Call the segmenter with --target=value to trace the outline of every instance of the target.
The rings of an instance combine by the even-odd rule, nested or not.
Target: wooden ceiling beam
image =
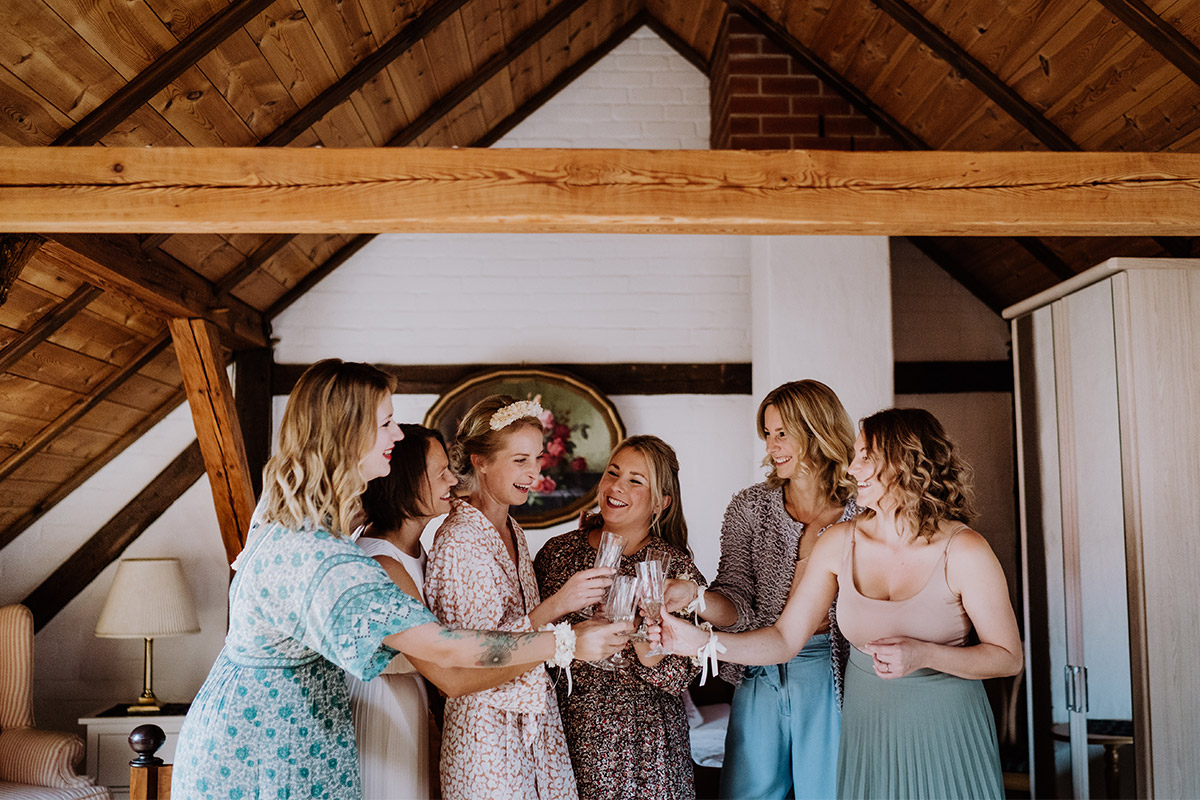
[[[0,350],[0,372],[6,371],[14,364],[57,331],[80,310],[102,293],[101,289],[85,283],[17,338]]]
[[[255,505],[255,499],[243,440],[217,329],[208,320],[175,318],[168,322],[212,493],[222,539],[230,564],[241,551]]]
[[[19,449],[0,464],[0,481],[4,480],[68,428],[72,426],[125,381],[165,349],[169,341],[165,334],[145,345],[127,364],[116,370],[103,380],[88,394],[81,397],[26,442]]]
[[[0,234],[0,307],[4,304],[13,285],[27,263],[42,245],[43,238],[35,234]]]
[[[556,5],[543,17],[509,41],[507,45],[492,56],[470,76],[437,99],[422,113],[387,142],[386,147],[402,147],[411,144],[423,133],[439,122],[451,111],[490,80],[562,23],[575,11],[585,5],[588,0],[565,0]]]
[[[705,76],[711,76],[711,62],[700,54],[693,45],[652,12],[644,10],[645,18],[644,24],[648,27],[682,57]]]
[[[448,17],[458,11],[469,0],[435,0],[412,21],[381,46],[357,64],[337,81],[329,86],[270,134],[257,143],[261,147],[280,147],[289,143],[357,91],[386,67],[418,43]]]
[[[1104,7],[1155,50],[1176,67],[1192,82],[1200,85],[1200,49],[1174,27],[1164,20],[1141,0],[1098,0]]]
[[[283,232],[595,232],[1001,236],[1090,236],[1195,235],[1200,232],[1200,155],[1180,153],[729,151],[654,151],[570,149],[312,148],[22,148],[0,148],[0,229],[53,231],[40,256],[65,242],[90,254],[106,243],[91,237],[65,235],[72,231]],[[222,325],[210,305],[213,287],[195,275],[189,283],[159,262],[125,259],[136,281],[110,267],[90,269],[106,281],[180,310],[168,316],[202,316]],[[231,304],[225,330],[244,333],[249,319]],[[165,291],[166,284],[209,296],[174,297]],[[266,344],[259,327],[256,344]]]
[[[165,318],[182,317],[197,317],[209,319],[221,329],[233,343],[243,346],[264,346],[268,340],[264,318],[258,311],[227,293],[221,295],[213,284],[180,262],[161,252],[146,253],[121,238],[61,233],[50,236],[38,256],[81,275],[90,282],[134,299],[156,314]],[[55,158],[90,152],[109,153],[113,148],[72,148],[53,150]],[[178,152],[190,152],[198,156],[214,157],[215,149],[181,148]],[[153,230],[155,226],[147,225],[139,230]]]
[[[106,568],[204,474],[204,466],[198,443],[193,441],[136,496],[108,521],[21,602],[33,611],[36,630],[40,630]]]
[[[54,140],[53,146],[89,146],[95,144],[136,111],[270,5],[274,0],[235,0],[224,9],[211,17],[68,130]]]
[[[74,491],[129,446],[152,428],[185,400],[185,394],[182,389],[171,396],[98,455],[89,459],[64,483],[58,486],[53,492],[0,532],[0,549],[6,545]]]
[[[1078,151],[1082,149],[1068,135],[1044,117],[1042,113],[910,5],[902,0],[870,0],[874,4],[955,69],[994,103],[1006,112],[1050,149],[1058,151]]]

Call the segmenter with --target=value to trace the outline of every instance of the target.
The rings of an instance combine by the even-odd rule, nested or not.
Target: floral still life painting
[[[541,476],[534,482],[527,504],[512,509],[513,517],[525,528],[544,528],[575,517],[595,503],[595,489],[611,449],[625,436],[624,427],[614,406],[599,390],[582,380],[566,373],[539,369],[497,370],[468,378],[446,392],[427,413],[424,425],[438,429],[451,442],[461,417],[475,402],[491,394],[507,394],[518,400],[538,400],[541,406],[539,417],[543,430],[543,452],[540,458]]]

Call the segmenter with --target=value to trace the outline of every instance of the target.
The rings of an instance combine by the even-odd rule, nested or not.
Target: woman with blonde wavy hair
[[[369,480],[387,474],[393,445],[402,437],[392,418],[392,378],[370,366],[331,359],[316,363],[299,378],[281,422],[279,450],[265,468],[265,487],[230,589],[229,628],[225,645],[189,710],[176,749],[173,783],[177,796],[205,798],[315,796],[352,800],[361,796],[357,757],[344,671],[368,681],[386,667],[398,651],[441,664],[460,667],[501,667],[513,664],[568,663],[573,654],[609,655],[625,644],[617,626],[559,627],[552,632],[515,634],[443,628],[421,604],[401,591],[379,564],[364,554],[350,538],[360,514],[359,496]]]
[[[777,621],[794,580],[802,575],[819,538],[830,526],[857,513],[854,482],[846,472],[852,453],[854,434],[850,418],[832,388],[814,379],[783,383],[765,396],[756,413],[757,433],[765,442],[767,479],[735,494],[726,511],[721,534],[721,555],[716,579],[701,595],[699,586],[674,581],[666,603],[672,610],[692,601],[699,607],[699,615],[723,631],[745,631],[766,627]],[[840,726],[837,691],[840,684],[840,662],[834,661],[836,629],[823,622],[797,656],[781,664],[748,668],[732,663],[721,665],[720,675],[735,687],[727,731],[721,777],[722,798],[827,798],[833,796]]]
[[[888,409],[863,419],[850,469],[865,514],[830,528],[815,546],[806,572],[794,587],[777,622],[766,629],[739,634],[711,634],[667,616],[663,621],[662,640],[677,653],[725,651],[721,659],[744,664],[773,663],[798,651],[825,618],[828,605],[836,596],[838,623],[851,645],[846,677],[836,796],[847,798],[955,797],[1000,798],[1004,796],[993,715],[981,679],[1015,675],[1022,667],[1022,647],[1003,572],[985,538],[967,526],[970,516],[969,471],[935,417],[921,409]]]

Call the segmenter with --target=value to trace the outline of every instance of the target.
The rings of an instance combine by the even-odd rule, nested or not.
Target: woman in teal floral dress
[[[577,631],[576,656],[595,659],[616,651],[626,641],[617,624],[543,633],[511,634],[443,629],[426,609],[401,591],[374,560],[364,555],[348,536],[360,511],[358,499],[368,480],[388,474],[391,449],[401,435],[392,418],[393,379],[373,367],[331,359],[314,364],[297,382],[282,419],[279,448],[265,470],[264,491],[230,590],[229,630],[226,643],[190,709],[177,744],[172,788],[177,798],[357,798],[361,795],[355,742],[343,669],[366,681],[380,673],[398,651],[449,666],[490,667],[565,658]]]

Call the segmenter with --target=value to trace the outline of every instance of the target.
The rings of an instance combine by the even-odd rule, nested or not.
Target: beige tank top
[[[962,646],[972,626],[959,596],[951,590],[948,583],[946,562],[948,549],[954,538],[968,526],[962,525],[948,537],[941,557],[923,586],[917,593],[903,600],[883,600],[866,597],[858,591],[854,576],[855,536],[858,527],[856,521],[845,551],[838,579],[839,592],[836,602],[837,623],[847,640],[860,649],[868,643],[885,637],[902,636],[945,645]]]

